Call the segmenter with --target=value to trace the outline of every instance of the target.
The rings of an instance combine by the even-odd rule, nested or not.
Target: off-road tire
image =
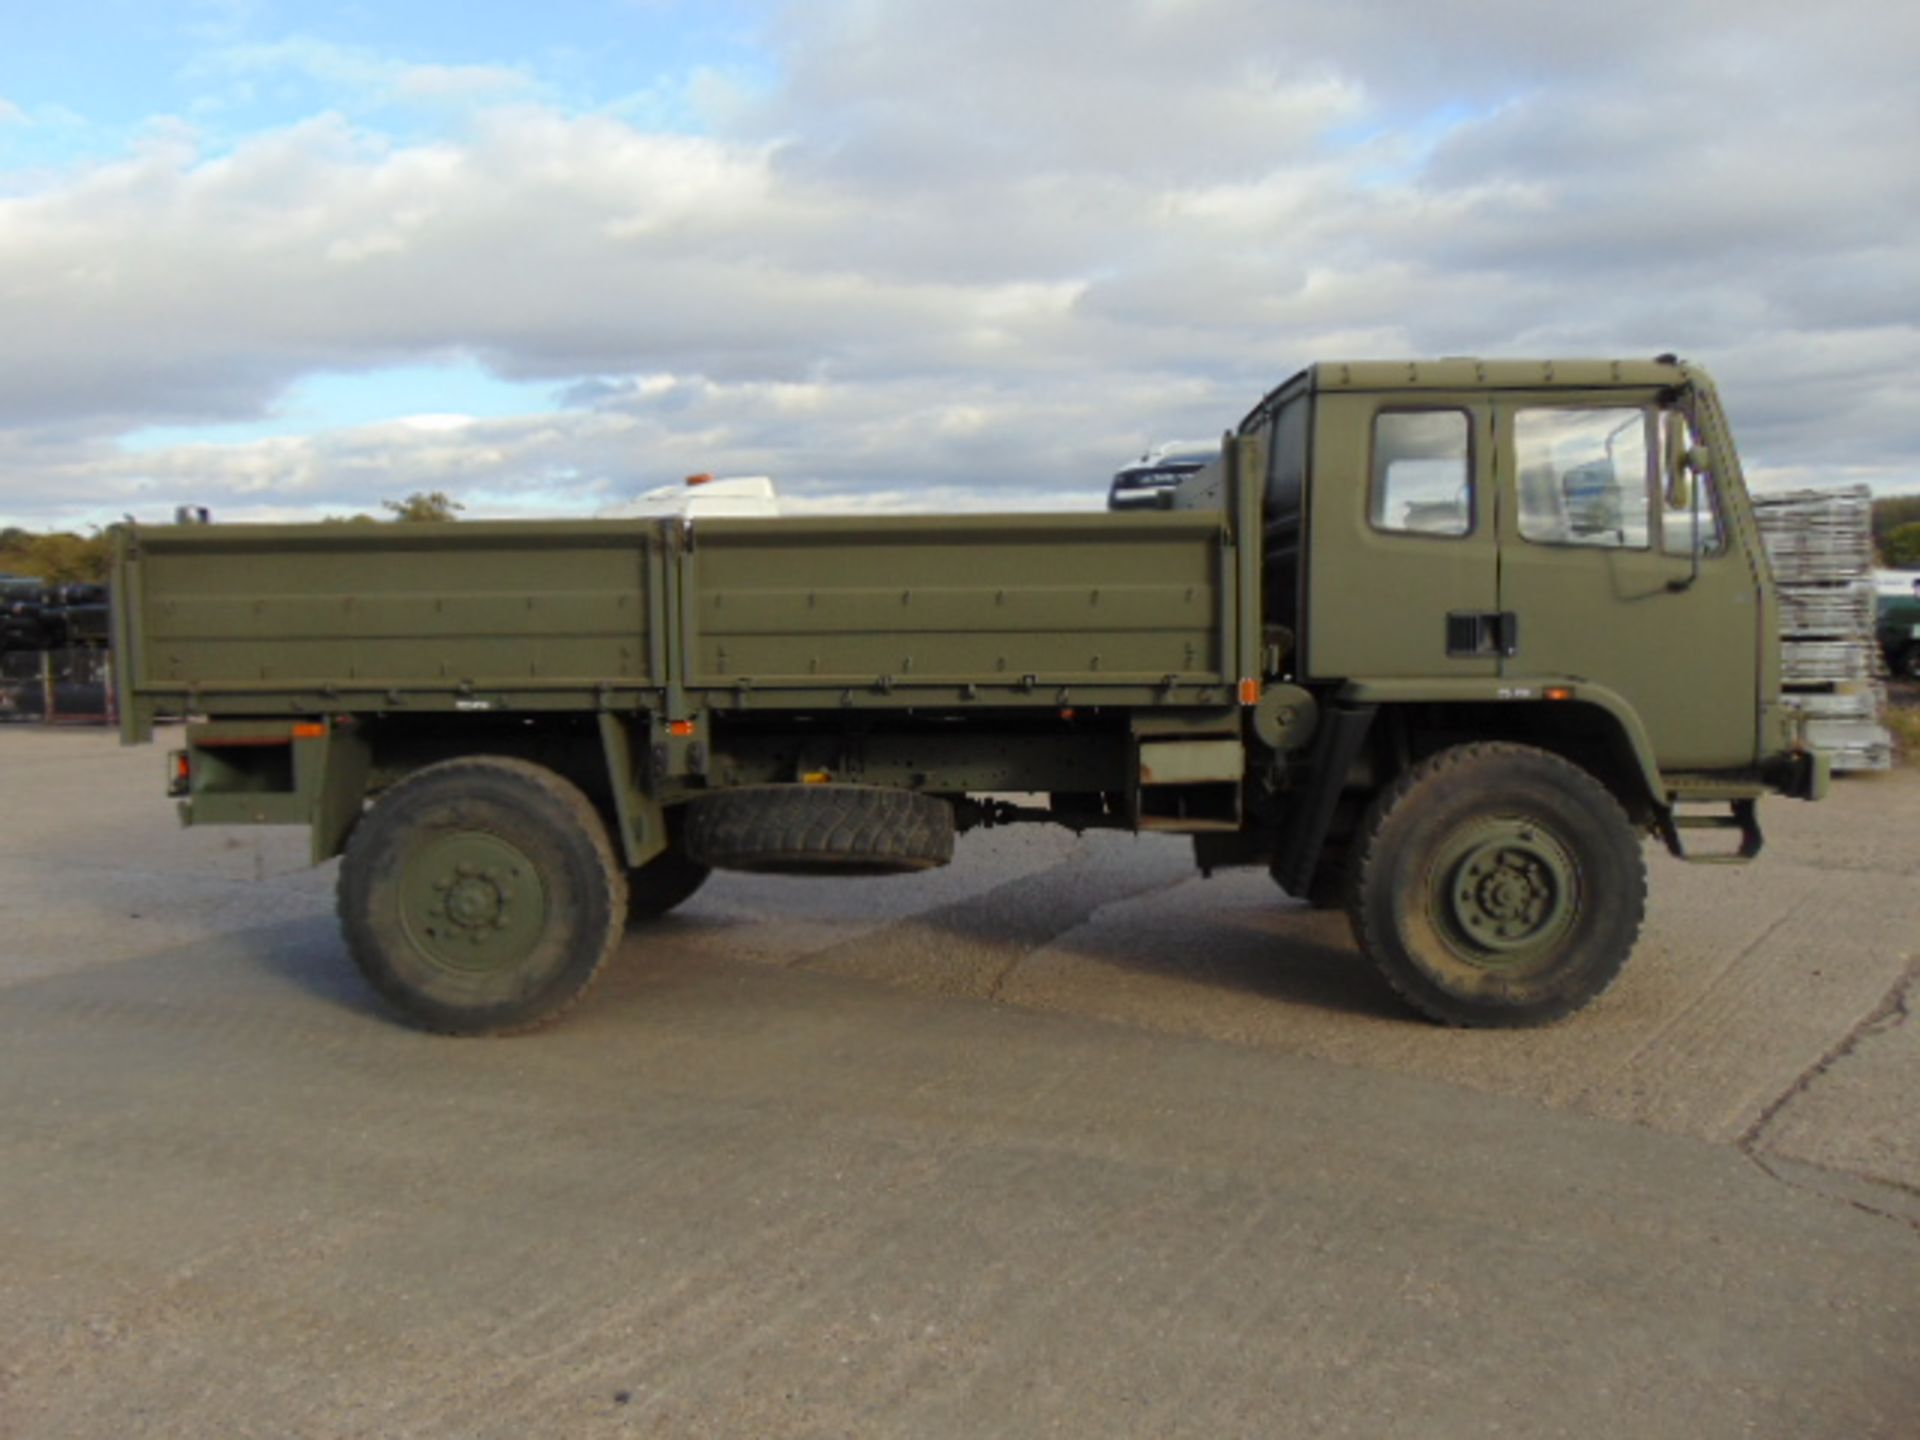
[[[1357,942],[1394,990],[1424,1015],[1448,1025],[1511,1028],[1549,1023],[1574,1013],[1600,995],[1615,979],[1634,946],[1644,914],[1647,877],[1640,839],[1617,800],[1587,772],[1550,752],[1493,741],[1450,748],[1408,769],[1375,799],[1354,842],[1349,915]]]
[[[677,842],[643,865],[627,872],[628,898],[627,923],[629,927],[645,923],[667,913],[691,897],[711,875],[711,868],[688,857]]]
[[[766,873],[872,875],[921,871],[946,864],[952,859],[955,832],[952,805],[938,797],[900,789],[835,784],[738,787],[700,798],[686,804],[683,838],[687,854],[699,863],[719,868]]]
[[[540,766],[515,758],[485,756],[456,759],[424,768],[388,790],[352,831],[340,870],[336,904],[349,952],[365,980],[404,1018],[421,1029],[460,1036],[525,1031],[555,1019],[584,993],[620,939],[627,910],[627,882],[599,813],[575,785]]]

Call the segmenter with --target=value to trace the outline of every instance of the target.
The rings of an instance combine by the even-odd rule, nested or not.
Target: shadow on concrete
[[[358,973],[339,934],[337,920],[329,913],[239,932],[222,937],[222,950],[228,950],[254,974],[277,989],[294,989],[327,1003],[330,1007],[357,1015],[392,1019],[390,1013]]]
[[[1075,936],[1073,951],[1117,968],[1197,982],[1291,1005],[1378,1018],[1417,1021],[1353,943],[1345,917],[1337,912],[1314,911],[1277,897],[1272,911],[1223,917],[1216,925],[1188,918],[1182,928],[1191,933],[1189,946],[1148,951],[1132,945],[1089,947]]]
[[[1356,949],[1343,914],[1309,910],[1273,891],[1270,904],[1246,905],[1244,887],[1218,910],[1170,902],[1161,914],[1152,902],[1194,882],[1191,864],[1176,856],[1177,863],[1113,869],[1078,859],[894,921],[792,960],[801,969],[865,978],[912,990],[1020,1003],[1052,994],[1053,982],[1033,977],[1028,965],[1045,966],[1050,959],[1083,960],[1119,972],[1232,991],[1279,1003],[1395,1020],[1414,1018]],[[630,933],[628,965],[640,963],[649,947],[659,956],[692,939],[706,949],[731,930],[770,923],[702,914],[698,898],[683,910]],[[1138,900],[1123,924],[1099,913]]]

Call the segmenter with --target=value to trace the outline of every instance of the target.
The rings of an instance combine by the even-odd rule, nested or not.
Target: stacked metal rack
[[[1891,738],[1880,720],[1886,699],[1874,633],[1875,595],[1872,577],[1871,490],[1857,485],[1824,490],[1802,490],[1755,495],[1754,505],[1779,590],[1784,700],[1806,716],[1809,742],[1830,754],[1836,770],[1882,770],[1891,766]]]

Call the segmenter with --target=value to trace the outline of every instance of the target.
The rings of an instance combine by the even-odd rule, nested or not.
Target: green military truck
[[[1303,370],[1264,398],[1169,509],[1125,514],[122,528],[116,537],[113,614],[124,739],[147,741],[159,714],[194,714],[169,774],[186,824],[305,824],[316,863],[342,854],[338,908],[351,956],[375,989],[413,1023],[452,1034],[515,1031],[551,1018],[581,994],[631,923],[670,910],[717,868],[827,875],[883,875],[945,864],[957,831],[1020,821],[1191,835],[1199,867],[1265,866],[1286,893],[1347,909],[1359,946],[1412,1007],[1447,1024],[1514,1026],[1557,1020],[1603,991],[1631,952],[1644,914],[1646,834],[1688,859],[1750,861],[1761,847],[1755,802],[1768,791],[1815,799],[1827,777],[1780,702],[1774,592],[1730,432],[1707,376],[1665,356],[1656,361],[1329,363]]]

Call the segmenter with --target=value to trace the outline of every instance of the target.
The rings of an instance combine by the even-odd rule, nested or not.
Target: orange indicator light
[[[1250,678],[1242,678],[1239,683],[1238,691],[1239,695],[1239,703],[1243,706],[1254,706],[1258,704],[1261,696],[1261,686],[1258,679]]]
[[[696,723],[691,720],[670,721],[667,727],[669,735],[682,738],[691,736],[696,733]]]
[[[1572,699],[1574,693],[1572,687],[1558,686],[1551,686],[1544,689],[1544,698],[1550,701],[1564,701]]]

